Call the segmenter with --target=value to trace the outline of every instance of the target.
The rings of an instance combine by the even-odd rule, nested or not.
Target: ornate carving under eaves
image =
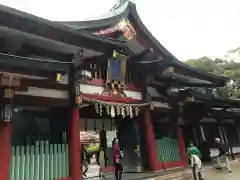
[[[133,26],[132,25],[129,20],[123,20],[119,22],[119,23],[112,27],[102,30],[101,30],[98,32],[92,33],[96,35],[105,36],[111,34],[115,32],[120,31],[122,32],[124,36],[128,41],[136,38],[136,34],[137,35],[135,30]]]
[[[78,65],[83,63],[84,55],[84,50],[83,49],[79,49],[76,53],[75,52],[72,58],[73,63],[74,61],[75,66],[79,66]]]
[[[124,36],[128,41],[136,38],[136,32],[134,28],[131,24],[129,20],[125,20],[121,21],[118,25],[119,25],[119,30],[123,32],[124,34]]]
[[[174,73],[175,72],[174,67],[171,66],[169,67],[168,68],[163,71],[165,72]]]
[[[119,101],[121,102],[125,102],[125,100],[129,100],[124,92],[125,83],[126,65],[126,56],[125,56],[114,51],[113,54],[112,58],[109,60],[107,73],[106,84],[104,91],[100,94],[95,96],[97,97],[94,99],[88,96],[86,96],[82,93],[80,87],[80,83],[77,87],[76,90],[78,95],[76,99],[76,102],[81,102],[76,104],[80,105],[83,101],[84,101],[88,103],[89,104],[94,104],[95,109],[96,113],[100,115],[102,117],[103,113],[108,115],[112,117],[113,118],[116,116],[122,116],[123,118],[128,117],[132,118],[139,115],[140,108],[144,106],[148,106],[151,104],[149,103],[144,103],[139,101],[136,103],[119,103]],[[112,98],[103,98],[109,100],[99,100],[98,97],[99,95],[102,96],[112,96]],[[81,97],[82,99],[78,98]]]
[[[101,95],[106,96],[116,96],[124,98],[124,97],[126,98],[127,96],[124,91],[122,86],[120,86],[117,84],[113,84],[112,86],[108,85],[106,85],[106,87],[102,93]]]

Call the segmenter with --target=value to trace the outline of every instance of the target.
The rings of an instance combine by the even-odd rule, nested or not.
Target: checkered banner
[[[111,58],[108,62],[107,79],[107,83],[113,83],[115,84],[117,82],[122,85],[126,84],[125,83],[126,67],[126,56],[123,55],[115,52],[113,54],[112,60]]]

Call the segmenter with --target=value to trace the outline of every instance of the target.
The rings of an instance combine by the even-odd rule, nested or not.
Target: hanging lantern
[[[155,107],[153,103],[151,103],[150,106],[150,110],[154,110]]]
[[[75,74],[75,78],[77,83],[81,83],[88,82],[92,80],[92,75],[91,71],[84,69],[79,69]]]
[[[4,91],[4,98],[13,98],[14,94],[14,89],[10,88],[5,88]]]
[[[75,77],[76,83],[87,82],[91,80],[92,80],[92,74],[90,70],[89,72],[89,70],[82,67],[81,67],[77,69],[75,73]],[[82,63],[84,58],[84,51],[83,49],[79,49],[77,53],[74,54],[72,61],[77,64]]]
[[[12,106],[10,105],[5,105],[2,109],[2,121],[5,122],[10,122],[12,117]]]
[[[179,93],[179,89],[175,87],[170,87],[172,88],[168,88],[167,91],[168,96],[177,96]]]
[[[82,103],[82,98],[81,94],[77,94],[79,95],[76,95],[76,100],[75,100],[77,105],[81,105]]]
[[[61,81],[62,75],[61,73],[57,73],[56,78],[56,82],[60,83],[59,82]]]
[[[113,58],[116,58],[117,56],[117,54],[116,50],[113,50]]]

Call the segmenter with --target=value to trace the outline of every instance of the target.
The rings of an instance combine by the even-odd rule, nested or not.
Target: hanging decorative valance
[[[128,98],[124,91],[125,86],[126,72],[127,58],[126,56],[115,51],[113,51],[113,55],[112,56],[108,61],[107,74],[105,87],[102,93],[101,93],[97,95],[103,96],[107,96],[114,97],[113,99],[117,97],[120,98]],[[80,107],[84,101],[90,104],[94,104],[95,108],[95,110],[100,116],[104,113],[102,112],[105,111],[107,115],[111,116],[113,118],[116,116],[122,116],[123,118],[128,117],[132,118],[139,115],[140,109],[141,107],[150,105],[150,103],[144,103],[140,102],[135,104],[131,103],[124,103],[114,102],[104,101],[87,97],[81,92],[80,84],[79,82],[76,86],[76,94],[77,92],[76,101],[76,105],[77,103]]]
[[[91,104],[94,104],[95,109],[96,113],[100,115],[101,116],[103,115],[103,111],[105,111],[107,115],[111,116],[113,118],[116,116],[122,116],[123,118],[128,117],[132,118],[139,115],[141,107],[150,106],[151,104],[150,102],[146,103],[138,102],[140,103],[126,103],[112,102],[95,99],[90,98],[81,93],[79,93],[76,99],[78,105],[80,105],[84,102]]]
[[[82,97],[85,102],[90,102],[88,103],[94,104],[95,109],[96,113],[102,116],[104,110],[105,110],[107,115],[111,116],[113,118],[116,116],[122,116],[123,118],[128,117],[132,118],[139,115],[140,111],[141,108],[145,106],[150,106],[151,104],[150,102],[146,103],[125,103],[111,102],[107,102],[95,99],[92,99],[87,97],[83,95],[83,97]]]

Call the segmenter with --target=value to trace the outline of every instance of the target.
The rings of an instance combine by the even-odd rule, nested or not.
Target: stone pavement
[[[203,168],[205,169],[204,174],[205,174],[204,179],[207,180],[239,180],[240,178],[240,163],[237,159],[236,161],[231,161],[232,173],[228,173],[227,169],[219,170],[214,169],[212,165],[207,165]],[[122,180],[136,180],[140,179],[151,180],[166,180],[168,179],[175,180],[175,178],[170,178],[164,177],[164,174],[176,174],[179,169],[174,169],[172,170],[160,172],[153,173],[152,172],[150,176],[149,173],[125,173],[123,176]],[[115,180],[115,179],[112,174],[105,177],[107,178],[102,178],[104,179],[111,180]],[[194,178],[190,177],[189,179],[189,175],[187,175],[185,178],[181,178],[181,180],[191,180]],[[89,180],[100,180],[100,178],[86,178]],[[188,174],[192,171],[191,170],[189,167],[189,169],[185,171],[188,171]],[[176,180],[180,180],[180,178],[176,178]]]
[[[169,179],[174,180],[192,180],[190,179],[185,177],[190,177],[189,172],[186,172],[185,168],[181,168],[181,167],[179,168],[175,168],[161,171],[157,172],[141,173],[124,173],[122,179],[123,180],[137,180],[141,179],[150,180],[165,180]],[[105,180],[103,179],[111,180],[115,180],[115,179],[111,173],[104,178],[101,179]],[[100,178],[96,177],[92,177],[94,178],[86,178],[86,180],[100,180]],[[188,169],[187,171],[189,171]]]
[[[231,162],[232,172],[233,173],[228,173],[228,171],[226,169],[222,170],[216,170],[213,168],[206,168],[205,171],[205,180],[239,180],[240,178],[240,162],[233,162],[232,164]]]

